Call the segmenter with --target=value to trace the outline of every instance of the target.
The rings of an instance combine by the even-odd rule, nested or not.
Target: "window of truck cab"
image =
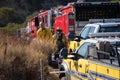
[[[103,26],[102,28],[101,26],[99,32],[120,32],[120,25],[116,25],[118,26],[112,26],[105,27]]]
[[[85,39],[89,37],[87,36],[91,33],[94,33],[95,29],[96,28],[92,26],[88,26],[84,28],[81,32],[81,35],[80,33],[81,38]]]
[[[82,44],[77,51],[77,54],[85,58],[86,56],[87,58],[88,50],[88,46],[92,43],[86,42]]]

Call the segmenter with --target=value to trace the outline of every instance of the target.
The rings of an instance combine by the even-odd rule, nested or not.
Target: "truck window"
[[[82,45],[80,45],[82,46],[78,49],[77,54],[83,57],[87,57],[86,56],[88,49],[88,45],[89,45],[91,44],[87,42]]]
[[[91,26],[84,28],[80,35],[82,37],[80,38],[86,39],[87,38],[89,33],[94,33],[95,27],[89,27]]]
[[[111,26],[109,27],[101,27],[99,32],[120,32],[120,26]]]
[[[90,27],[89,33],[94,33],[95,29],[95,27]]]
[[[88,27],[84,28],[85,29],[81,32],[80,36],[82,36],[80,37],[84,39],[87,38],[90,28],[91,27]]]

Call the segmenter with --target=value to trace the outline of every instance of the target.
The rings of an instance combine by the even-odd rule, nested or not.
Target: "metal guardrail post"
[[[43,61],[44,60],[40,59],[40,80],[44,80],[44,76],[43,69]]]

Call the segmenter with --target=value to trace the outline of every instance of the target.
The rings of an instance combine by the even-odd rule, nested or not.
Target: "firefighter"
[[[67,45],[67,40],[65,36],[62,32],[62,30],[59,26],[56,30],[56,34],[53,35],[53,38],[56,43],[57,47],[58,50],[56,51],[60,51],[63,47],[67,47],[66,43]]]
[[[39,29],[37,31],[37,39],[40,40],[47,40],[52,38],[52,34],[50,29],[49,28],[44,26],[45,25],[41,25]]]
[[[62,32],[62,30],[59,26],[56,30],[56,32],[53,36],[53,38],[55,42],[57,47],[57,51],[55,51],[54,55],[53,53],[54,57],[54,59],[57,63],[58,61],[58,64],[60,64],[62,59],[67,57],[67,52],[66,54],[67,50],[67,40],[65,36]]]

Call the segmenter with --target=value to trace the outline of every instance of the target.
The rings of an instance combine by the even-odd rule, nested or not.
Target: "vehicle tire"
[[[62,80],[70,80],[70,76],[68,76],[70,75],[66,76],[66,73],[62,73],[59,75],[59,79]]]
[[[48,57],[48,65],[54,68],[58,68],[58,63],[56,61],[52,61],[52,55],[51,53]]]

